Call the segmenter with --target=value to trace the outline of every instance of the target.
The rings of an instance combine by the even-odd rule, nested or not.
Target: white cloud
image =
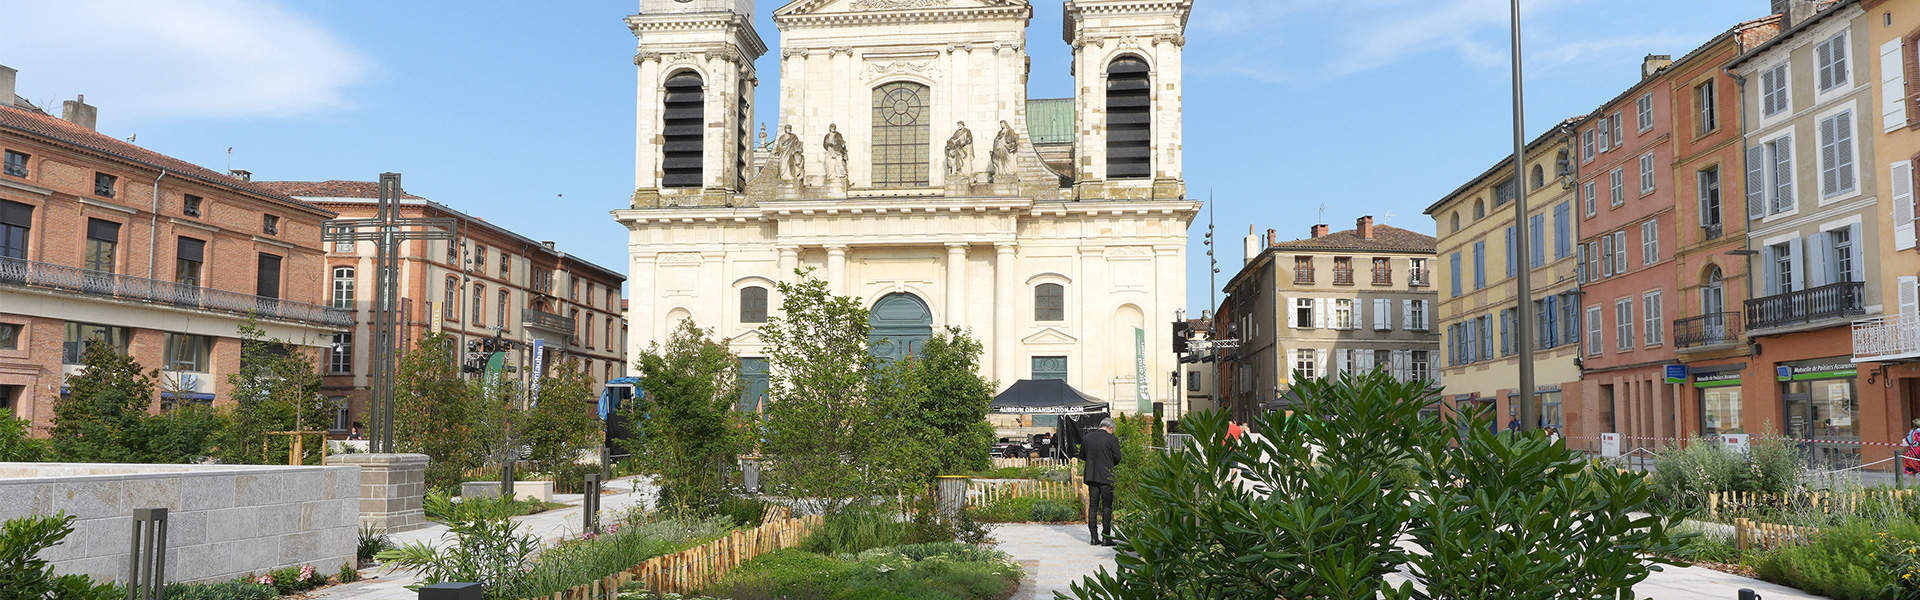
[[[275,0],[0,0],[0,14],[7,15],[6,35],[0,37],[0,63],[20,70],[17,93],[36,102],[83,93],[110,118],[285,118],[349,106],[342,92],[367,72],[369,62],[311,19],[293,12]]]

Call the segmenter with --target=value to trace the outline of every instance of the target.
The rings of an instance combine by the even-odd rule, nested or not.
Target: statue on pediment
[[[1014,157],[1020,146],[1019,136],[1006,120],[1001,120],[1000,125],[1000,130],[995,139],[991,152],[990,173],[993,181],[1002,183],[1017,181],[1018,169]]]
[[[973,137],[970,131],[963,122],[957,122],[957,129],[947,142],[945,150],[947,161],[947,173],[950,177],[958,176],[963,182],[972,176],[973,142]]]
[[[823,141],[825,170],[828,181],[845,180],[847,176],[848,154],[846,144],[842,135],[834,124],[830,124],[828,132]]]
[[[791,125],[785,125],[782,133],[776,140],[770,152],[775,165],[778,169],[779,178],[783,183],[803,181],[805,174],[803,145],[797,135],[793,133]]]

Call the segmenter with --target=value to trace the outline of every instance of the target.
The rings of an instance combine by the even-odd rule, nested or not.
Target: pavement
[[[1085,525],[1012,524],[996,528],[993,533],[1001,551],[1008,553],[1027,568],[1027,575],[1013,600],[1051,600],[1056,591],[1071,597],[1070,584],[1103,568],[1115,569],[1114,548],[1090,546]],[[1648,579],[1635,587],[1635,597],[1656,600],[1726,600],[1736,598],[1740,589],[1748,588],[1771,600],[1808,600],[1825,598],[1795,589],[1699,567],[1663,567],[1663,571],[1652,573]]]

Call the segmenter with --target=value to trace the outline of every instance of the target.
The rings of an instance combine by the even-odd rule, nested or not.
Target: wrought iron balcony
[[[1416,269],[1409,271],[1409,285],[1414,287],[1431,286],[1432,284],[1429,270],[1425,269]]]
[[[1724,236],[1724,226],[1721,224],[1704,225],[1702,226],[1703,240],[1714,240]]]
[[[1860,316],[1864,314],[1864,282],[1846,282],[1745,301],[1746,319],[1749,331],[1783,327],[1829,320]]]
[[[1854,360],[1858,362],[1873,361],[1887,361],[1920,358],[1920,319],[1892,316],[1854,321],[1852,335]]]
[[[1373,271],[1372,282],[1375,285],[1392,285],[1392,273],[1391,269],[1376,269]]]
[[[1310,284],[1314,283],[1314,270],[1310,268],[1301,269],[1297,267],[1295,270],[1295,284]]]
[[[563,332],[570,334],[575,333],[575,319],[568,317],[548,313],[533,309],[523,309],[521,320],[524,325],[534,327],[539,327],[554,331]]]
[[[9,258],[0,258],[0,285],[71,293],[89,296],[163,304],[177,308],[221,312],[270,320],[289,321],[342,329],[352,326],[355,321],[354,310],[336,308],[176,283],[89,270],[81,268]]]
[[[1338,267],[1334,267],[1334,279],[1333,283],[1336,285],[1354,285],[1354,273],[1351,267],[1344,268]]]
[[[1675,348],[1681,349],[1716,346],[1735,343],[1740,340],[1742,333],[1741,313],[1736,312],[1721,312],[1674,320]]]

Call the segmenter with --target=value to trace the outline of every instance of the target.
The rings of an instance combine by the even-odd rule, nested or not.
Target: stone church
[[[753,26],[754,0],[640,0],[640,13],[625,19],[638,40],[637,157],[631,207],[612,214],[630,230],[630,352],[635,356],[685,318],[716,331],[742,357],[750,386],[764,390],[766,348],[757,331],[780,303],[774,285],[809,267],[837,293],[861,299],[871,308],[877,355],[902,356],[942,327],[964,327],[986,346],[982,373],[1005,387],[1020,379],[1060,379],[1126,413],[1178,398],[1169,374],[1177,367],[1168,326],[1186,299],[1186,232],[1200,205],[1187,198],[1182,172],[1181,53],[1192,0],[1066,0],[1063,38],[1073,51],[1074,99],[1029,99],[1026,28],[1035,8],[1025,0],[794,0],[772,13],[780,32],[778,123],[756,142],[755,60],[769,50]]]

